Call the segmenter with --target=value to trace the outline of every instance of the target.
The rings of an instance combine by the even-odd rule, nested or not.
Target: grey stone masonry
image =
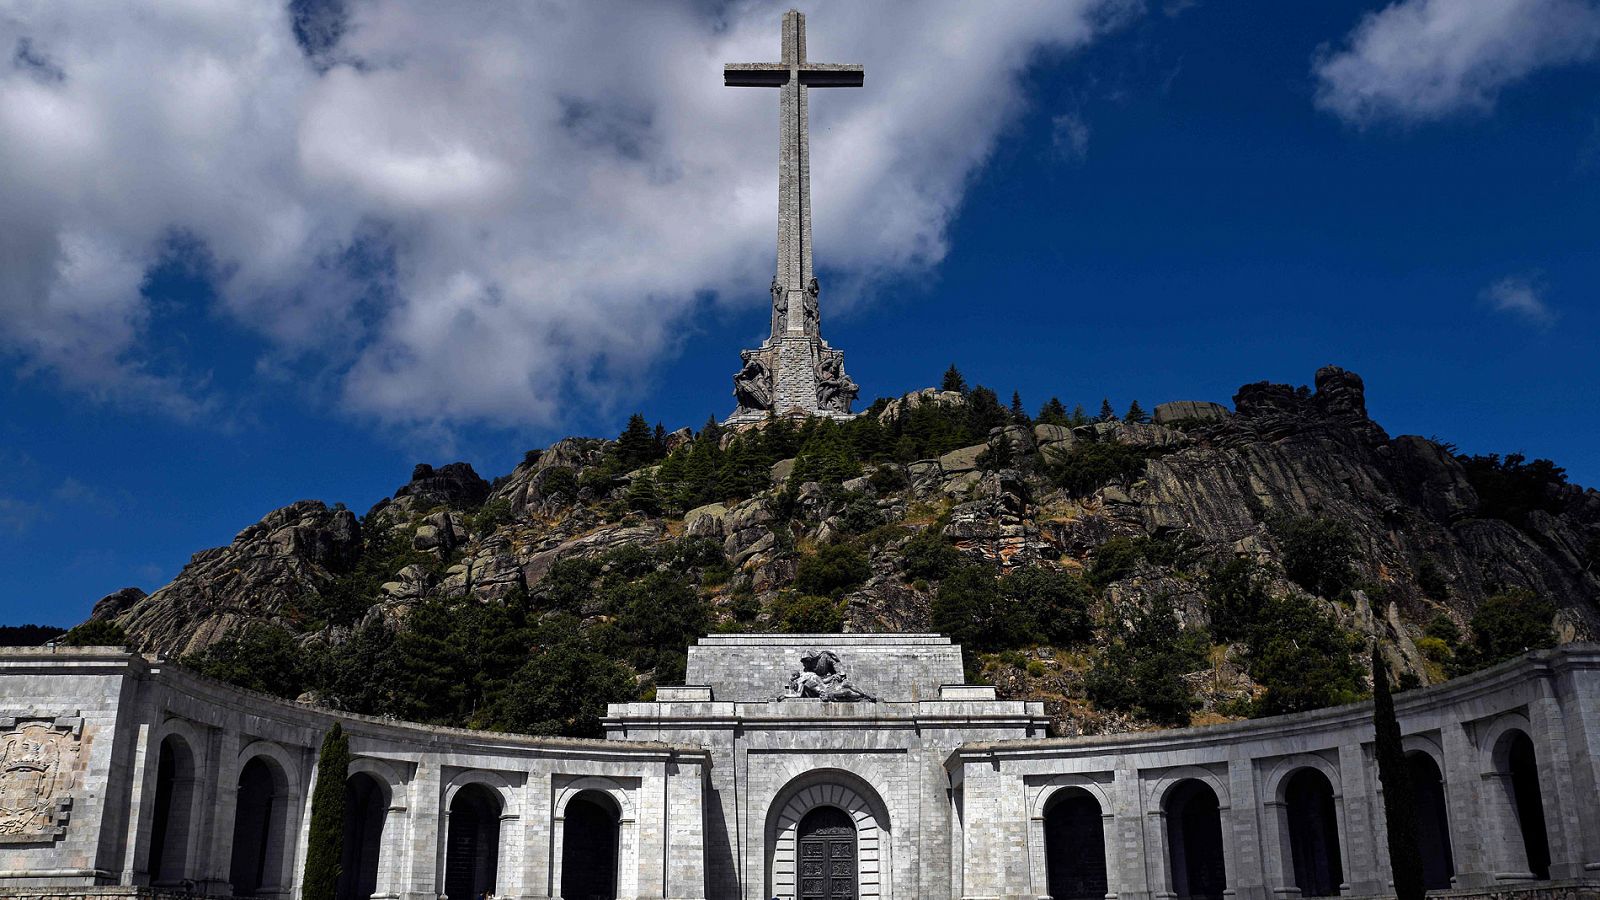
[[[725,85],[779,88],[779,190],[776,271],[769,289],[771,298],[770,336],[759,348],[742,353],[744,367],[734,378],[737,409],[727,421],[732,424],[760,421],[771,414],[846,417],[859,389],[844,372],[842,351],[831,349],[820,335],[819,288],[813,265],[809,155],[808,92],[813,87],[858,87],[865,82],[860,65],[813,63],[806,59],[805,16],[791,9],[783,17],[780,61],[775,63],[735,63],[725,67]]]
[[[279,700],[202,678],[158,659],[107,648],[0,649],[0,898],[169,900],[172,896],[298,898],[320,740],[334,721],[351,737],[350,781],[362,784],[358,898],[424,900],[489,891],[516,900],[562,897],[574,868],[608,873],[614,897],[674,900],[794,900],[815,892],[814,810],[854,829],[853,865],[835,862],[832,897],[1035,900],[1067,892],[1051,878],[1066,875],[1069,888],[1119,900],[1179,900],[1199,896],[1267,900],[1313,896],[1384,897],[1390,870],[1369,703],[1202,728],[1048,739],[1042,703],[999,699],[993,686],[961,684],[961,649],[940,635],[709,635],[690,648],[687,685],[657,687],[653,701],[612,704],[603,722],[607,740],[576,740],[442,728],[346,714]],[[1507,900],[1600,900],[1600,646],[1576,644],[1530,653],[1493,669],[1395,697],[1413,780],[1434,896]],[[808,674],[847,679],[860,692],[806,695],[782,689],[804,653]],[[587,823],[601,809],[611,832],[597,839],[594,825],[568,833],[568,806],[581,798]]]

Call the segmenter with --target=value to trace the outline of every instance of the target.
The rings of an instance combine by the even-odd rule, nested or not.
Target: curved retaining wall
[[[1330,876],[1343,896],[1385,894],[1388,863],[1368,708],[1360,705],[1223,726],[1077,739],[994,739],[1033,731],[1031,706],[984,698],[983,689],[944,686],[941,701],[821,706],[819,701],[689,703],[664,690],[662,703],[614,706],[607,727],[627,740],[566,740],[447,729],[329,712],[232,688],[156,660],[105,648],[0,651],[0,895],[77,896],[96,886],[173,887],[204,895],[233,895],[241,877],[259,882],[253,896],[292,898],[298,889],[317,747],[331,723],[342,722],[381,823],[371,838],[378,874],[362,896],[434,900],[445,892],[453,806],[470,794],[496,828],[499,896],[559,896],[567,813],[579,796],[599,801],[616,823],[616,889],[620,897],[764,897],[775,855],[757,824],[785,815],[763,800],[722,796],[760,780],[741,776],[764,753],[822,797],[846,788],[898,799],[872,815],[878,841],[896,849],[898,888],[882,877],[883,896],[1047,897],[1053,880],[1082,875],[1088,846],[1103,858],[1101,897],[1143,900],[1206,894],[1255,900],[1293,897]],[[1573,644],[1396,699],[1406,746],[1438,769],[1438,820],[1450,846],[1450,887],[1477,896],[1540,891],[1547,897],[1593,896],[1600,860],[1600,647]],[[1549,864],[1529,859],[1527,822],[1543,821]],[[260,870],[241,876],[234,842],[241,833],[253,848],[246,861]],[[247,815],[267,825],[240,831]]]

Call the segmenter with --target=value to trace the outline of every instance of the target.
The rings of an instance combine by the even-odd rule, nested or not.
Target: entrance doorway
[[[858,893],[857,835],[854,822],[845,812],[833,806],[819,806],[805,815],[798,828],[798,860],[799,900],[856,900]]]
[[[620,833],[620,813],[614,800],[600,791],[586,790],[576,795],[567,805],[564,813],[561,879],[561,895],[564,900],[613,900],[617,897],[618,853]]]
[[[1189,779],[1181,782],[1170,790],[1165,808],[1173,893],[1183,900],[1221,900],[1227,886],[1219,800],[1211,787],[1199,780]]]

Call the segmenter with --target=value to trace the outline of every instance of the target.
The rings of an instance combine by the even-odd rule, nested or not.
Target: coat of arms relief
[[[0,844],[49,841],[65,833],[72,800],[72,791],[80,766],[82,719],[77,717],[20,717],[0,718]]]

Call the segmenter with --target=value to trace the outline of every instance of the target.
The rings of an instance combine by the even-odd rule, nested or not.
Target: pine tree
[[[1076,404],[1071,415],[1071,425],[1076,426],[1086,425],[1090,422],[1089,418],[1084,408],[1081,404]]]
[[[341,866],[347,797],[347,780],[350,757],[348,741],[337,721],[327,733],[322,743],[317,765],[316,783],[311,803],[311,816],[301,894],[302,900],[334,900]]]
[[[1110,403],[1108,398],[1104,398],[1102,404],[1098,420],[1102,422],[1106,422],[1115,421],[1117,417]]]
[[[615,451],[623,471],[628,471],[651,462],[658,457],[654,432],[642,414],[634,413],[629,419],[627,427],[617,440]]]
[[[1127,412],[1124,417],[1124,421],[1128,423],[1147,423],[1151,420],[1148,415],[1142,408],[1136,399],[1131,404]]]
[[[1393,883],[1397,900],[1423,900],[1425,893],[1423,865],[1419,848],[1413,790],[1405,760],[1400,731],[1391,694],[1387,667],[1383,661],[1380,645],[1375,642],[1372,651],[1372,673],[1374,688],[1375,755],[1383,794],[1383,803]]]
[[[963,375],[953,363],[944,375],[941,390],[965,393],[968,388]]]
[[[1023,406],[1019,391],[1014,391],[1011,401],[1011,415],[1014,421],[1021,424],[1026,424],[1029,420],[1026,412]]]
[[[660,496],[654,479],[648,475],[641,475],[633,479],[626,494],[627,505],[630,509],[652,515],[660,514],[662,505]]]
[[[1040,423],[1063,426],[1069,425],[1069,417],[1066,408],[1060,399],[1052,396],[1049,401],[1042,407],[1037,418]]]

